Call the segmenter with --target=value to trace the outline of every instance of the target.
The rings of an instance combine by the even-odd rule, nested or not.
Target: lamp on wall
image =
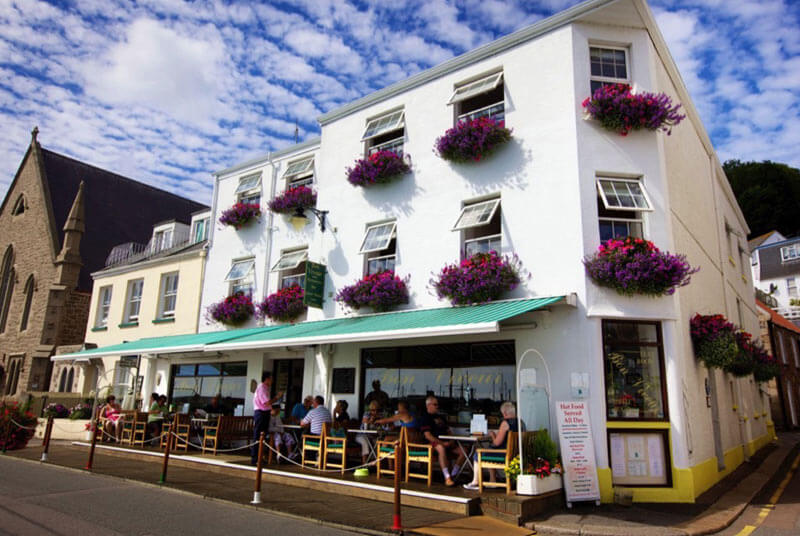
[[[306,209],[298,207],[290,218],[290,222],[295,230],[299,231],[301,229],[307,224],[309,220],[304,211],[308,210],[318,218],[320,226],[320,230],[324,232],[326,228],[326,217],[329,211],[325,210],[319,210],[310,206]]]

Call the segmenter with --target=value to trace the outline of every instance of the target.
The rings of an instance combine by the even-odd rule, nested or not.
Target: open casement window
[[[161,278],[161,288],[159,304],[159,310],[158,319],[170,319],[175,317],[175,312],[177,297],[179,274],[177,273],[163,274]]]
[[[624,83],[630,83],[627,53],[626,48],[612,47],[593,47],[590,47],[590,86],[592,95],[599,88],[607,84]]]
[[[368,120],[362,139],[365,144],[365,151],[368,156],[378,151],[386,150],[394,152],[402,156],[405,133],[404,110],[399,110]]]
[[[497,120],[504,120],[505,113],[504,106],[504,95],[503,72],[501,71],[471,82],[462,84],[456,87],[447,104],[454,105],[456,118],[457,121],[467,121],[482,117],[490,117]]]
[[[463,207],[460,215],[452,230],[462,230],[462,258],[468,258],[478,253],[486,253],[493,251],[500,253],[502,242],[500,198],[467,204]]]
[[[314,156],[294,161],[289,163],[282,177],[286,182],[286,189],[303,185],[308,187],[313,183],[314,175]]]
[[[95,328],[103,328],[107,327],[112,295],[112,285],[100,287],[95,322]]]
[[[365,275],[369,275],[385,271],[394,271],[396,260],[396,222],[387,222],[368,226],[359,252],[365,255]]]
[[[261,195],[261,173],[259,172],[240,178],[238,186],[235,193],[238,202],[247,203],[259,203]]]
[[[232,262],[231,268],[226,276],[225,281],[229,283],[229,296],[238,292],[252,296],[254,283],[254,272],[255,260],[251,258]]]
[[[271,268],[271,272],[278,272],[279,278],[279,288],[285,288],[297,283],[303,289],[305,284],[305,264],[308,258],[308,249],[299,249],[301,250],[284,251],[275,265]]]
[[[128,291],[125,310],[124,323],[133,323],[138,322],[142,297],[143,285],[143,279],[136,279],[138,280],[133,280],[128,283]]]
[[[600,240],[604,241],[614,238],[622,238],[629,237],[644,238],[642,212],[653,210],[645,189],[638,179],[597,178],[598,202],[598,213]]]

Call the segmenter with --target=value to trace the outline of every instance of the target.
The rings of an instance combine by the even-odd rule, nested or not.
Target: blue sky
[[[148,0],[76,0],[65,2],[0,0],[0,196],[4,196],[29,142],[32,126],[40,126],[39,140],[45,147],[203,202],[210,202],[213,172],[243,160],[292,144],[296,122],[301,140],[317,135],[317,115],[532,23],[579,2],[567,0],[528,2],[521,0],[397,0],[393,1],[295,0],[288,2]],[[800,167],[800,3],[780,0],[653,0],[650,5],[721,159],[774,160]]]

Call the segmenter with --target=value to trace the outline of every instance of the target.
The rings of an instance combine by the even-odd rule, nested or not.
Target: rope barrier
[[[32,426],[32,427],[21,425],[23,424],[19,423],[12,418],[10,418],[10,422],[11,422],[16,425],[20,428],[30,430],[34,430],[38,427],[36,426]]]

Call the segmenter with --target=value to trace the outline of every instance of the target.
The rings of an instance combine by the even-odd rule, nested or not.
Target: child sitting
[[[271,410],[271,415],[268,429],[268,433],[271,439],[275,449],[279,452],[281,451],[281,445],[285,445],[288,454],[292,453],[295,444],[295,440],[292,434],[284,431],[283,424],[280,415],[280,405],[274,405]]]

